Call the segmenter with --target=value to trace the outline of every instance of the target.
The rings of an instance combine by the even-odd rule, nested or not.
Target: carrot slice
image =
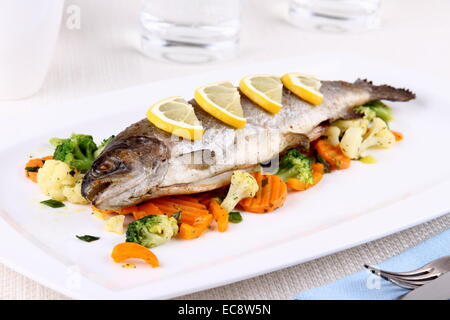
[[[43,167],[45,161],[53,159],[53,156],[45,156],[47,157],[39,158],[35,158],[30,160],[26,163],[25,170],[25,174],[27,178],[36,183],[37,181],[37,171],[41,168]]]
[[[289,178],[287,182],[287,186],[291,189],[295,190],[296,191],[303,191],[308,189],[310,185],[307,185],[302,181],[296,178]]]
[[[181,208],[176,207],[175,209],[173,206],[169,205],[162,204],[156,201],[153,201],[154,205],[158,207],[160,211],[169,216],[170,216],[178,212],[181,212]]]
[[[351,159],[343,154],[339,146],[334,146],[330,144],[327,140],[320,140],[314,145],[318,153],[326,162],[330,164],[331,169],[336,169],[340,170],[350,168]]]
[[[288,179],[287,186],[292,189],[296,191],[303,191],[308,189],[314,186],[321,181],[322,178],[324,173],[324,165],[320,163],[314,163],[312,166],[313,172],[312,176],[313,176],[314,183],[312,184],[305,185],[301,180],[294,178],[292,178]]]
[[[397,131],[391,130],[390,130],[394,136],[396,141],[398,142],[402,140],[403,140],[404,137],[402,133]]]
[[[209,212],[206,207],[206,206],[196,201],[188,201],[184,199],[178,199],[174,197],[167,197],[163,198],[159,198],[152,201],[163,213],[170,215],[177,212],[188,212],[199,215],[204,215],[209,214]]]
[[[287,192],[287,187],[285,182],[278,176],[270,174],[264,174],[260,172],[254,172],[253,175],[259,186],[259,189],[254,198],[246,198],[240,201],[239,206],[246,211],[256,213],[265,213],[270,212],[282,206],[286,200]]]
[[[201,225],[193,226],[191,225],[186,223],[182,223],[179,230],[179,234],[178,234],[181,239],[187,240],[191,240],[199,237],[207,230],[208,226],[209,225]]]
[[[116,209],[116,213],[123,215],[134,214],[132,213],[138,211],[138,210],[137,206],[133,205],[128,207],[127,207],[117,210]]]
[[[182,212],[180,217],[181,223],[178,236],[182,239],[187,240],[194,239],[200,237],[208,228],[213,218],[213,214],[208,214],[199,216],[190,214],[185,212]]]
[[[208,227],[214,217],[210,214],[202,215],[194,215],[188,212],[182,212],[180,216],[180,220],[182,223],[186,223],[193,226],[202,225],[207,223]]]
[[[313,173],[314,172],[319,172],[323,174],[325,170],[325,168],[323,164],[319,162],[316,162],[312,164]]]
[[[196,208],[204,211],[205,207],[203,204],[199,203],[197,199],[194,200],[182,198],[176,198],[174,197],[170,199],[174,204],[178,204],[180,206],[190,208]]]
[[[191,196],[179,196],[175,197],[168,197],[153,199],[138,205],[134,205],[106,213],[116,213],[124,215],[132,214],[136,220],[144,217],[148,215],[157,215],[164,214],[170,216],[179,212],[183,213],[184,219],[193,223],[194,223],[196,217],[209,215],[209,211],[205,205],[200,203],[198,199]],[[200,217],[199,221],[205,219]]]
[[[228,212],[223,208],[220,205],[216,200],[211,200],[209,208],[212,215],[217,223],[218,229],[219,232],[223,232],[227,231],[228,228],[229,216]]]
[[[94,211],[104,214],[112,214],[117,213],[116,211],[112,210],[103,210],[98,208],[93,205],[92,204],[91,209]]]
[[[116,263],[122,262],[128,259],[141,259],[145,261],[145,262],[153,267],[159,267],[159,262],[156,256],[150,250],[143,246],[136,243],[130,242],[121,243],[116,245],[113,249],[111,256]]]
[[[151,215],[161,215],[163,214],[158,207],[151,202],[147,202],[141,205],[138,205],[136,211],[133,211],[132,213],[135,220],[138,220],[146,216]]]

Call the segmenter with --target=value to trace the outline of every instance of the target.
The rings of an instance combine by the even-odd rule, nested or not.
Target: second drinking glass
[[[151,57],[172,61],[186,63],[201,63],[231,58],[237,55],[239,44],[241,0],[143,0],[143,7],[141,15],[142,33],[142,49],[145,54]]]

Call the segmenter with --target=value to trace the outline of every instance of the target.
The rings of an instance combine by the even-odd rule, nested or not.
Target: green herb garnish
[[[53,208],[57,208],[64,207],[65,205],[64,203],[56,200],[50,199],[49,200],[45,200],[40,202],[40,203],[50,207]]]
[[[229,222],[234,223],[238,223],[242,222],[243,219],[240,212],[234,211],[233,211],[229,213]]]
[[[181,212],[182,211],[179,211],[173,214],[172,214],[171,218],[172,217],[178,221],[180,220]]]
[[[318,154],[316,156],[317,161],[322,164],[324,165],[324,172],[327,173],[331,172],[331,168],[329,163],[325,160]]]
[[[81,240],[86,242],[90,242],[95,241],[100,239],[100,237],[93,236],[89,235],[80,236],[76,235],[77,238]]]

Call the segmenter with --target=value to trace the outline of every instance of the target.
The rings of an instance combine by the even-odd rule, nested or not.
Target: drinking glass
[[[51,61],[56,44],[63,12],[64,0],[0,0],[0,100],[9,100],[25,98],[34,94],[41,88]]]
[[[141,42],[143,54],[155,58],[185,63],[202,63],[217,60],[229,59],[237,55],[239,43],[241,0],[143,0],[143,8],[141,14],[142,33]]]
[[[305,29],[312,29],[331,32],[359,32],[374,29],[379,26],[379,21],[381,0],[290,0],[289,11],[289,21],[295,25]]]

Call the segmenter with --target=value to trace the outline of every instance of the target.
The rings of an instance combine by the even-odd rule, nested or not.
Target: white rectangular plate
[[[7,141],[1,146],[0,189],[0,253],[1,261],[21,273],[57,291],[74,298],[119,299],[144,299],[172,297],[229,283],[290,266],[375,239],[431,219],[450,211],[450,169],[445,160],[450,158],[450,148],[446,148],[450,139],[450,105],[440,92],[445,92],[441,81],[412,74],[407,70],[399,70],[380,61],[368,61],[360,57],[336,54],[331,56],[304,57],[219,71],[191,77],[159,82],[88,98],[61,106],[49,106],[39,109],[32,124],[27,124],[19,136],[21,141]],[[190,99],[196,86],[206,83],[221,80],[231,80],[237,83],[241,76],[251,73],[268,73],[281,74],[289,71],[312,73],[323,79],[339,79],[352,81],[359,77],[365,77],[375,82],[410,88],[417,93],[418,99],[405,103],[393,103],[396,119],[392,127],[404,133],[405,139],[393,148],[373,153],[379,161],[376,165],[367,165],[353,161],[351,169],[326,175],[321,183],[309,191],[290,194],[284,207],[268,215],[245,214],[243,223],[230,226],[230,230],[223,234],[216,231],[209,232],[199,239],[188,241],[175,240],[153,250],[160,260],[161,267],[154,269],[142,264],[135,269],[125,269],[111,261],[110,254],[113,246],[124,240],[124,236],[103,232],[102,222],[92,217],[88,207],[71,205],[60,209],[50,209],[39,204],[45,197],[39,192],[38,187],[24,177],[23,167],[29,156],[40,156],[49,153],[48,139],[53,136],[64,137],[74,132],[91,134],[99,140],[122,130],[130,124],[143,118],[147,108],[151,103],[168,96],[180,95]],[[99,235],[101,240],[90,243],[79,241],[74,235]],[[16,123],[4,123],[1,132],[13,132],[22,125]]]

